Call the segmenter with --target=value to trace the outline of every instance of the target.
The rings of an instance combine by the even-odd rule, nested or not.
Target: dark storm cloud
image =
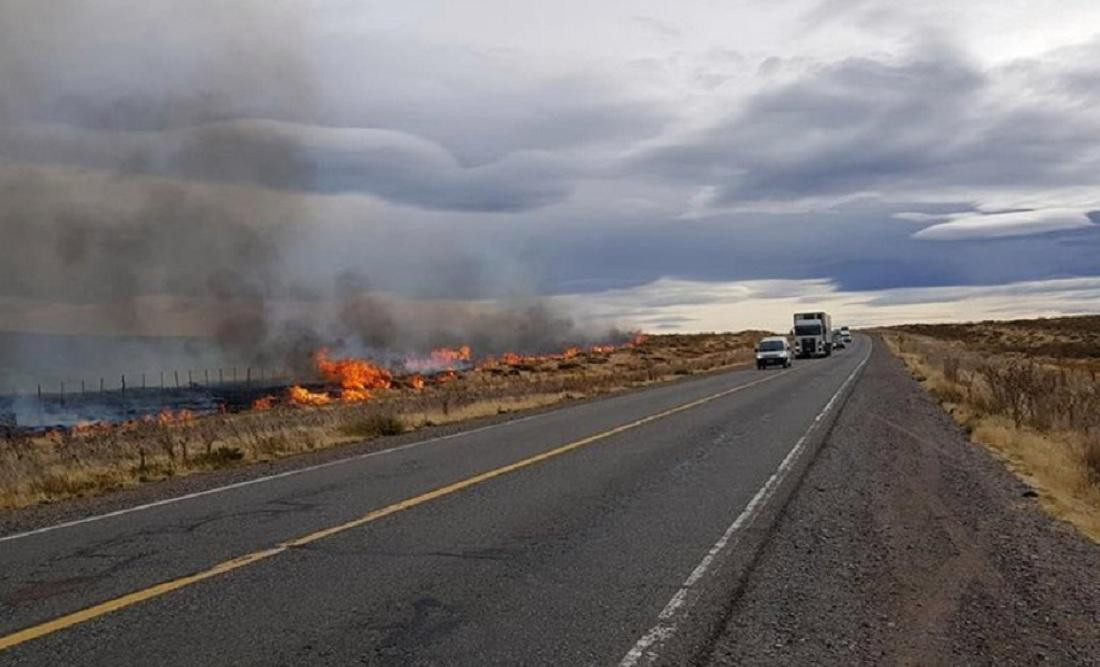
[[[741,110],[691,138],[645,153],[634,166],[670,179],[715,186],[714,203],[722,205],[755,201],[847,196],[854,193],[935,191],[942,188],[1009,189],[1092,184],[1099,165],[1096,149],[1100,146],[1100,120],[1091,110],[1054,96],[1031,94],[1049,85],[1049,78],[1016,77],[1016,94],[1007,97],[997,86],[1010,75],[1004,70],[984,71],[951,49],[932,43],[911,59],[851,58],[811,69],[795,82],[764,90],[748,99]],[[1076,85],[1086,73],[1077,70],[1064,79],[1065,85]]]

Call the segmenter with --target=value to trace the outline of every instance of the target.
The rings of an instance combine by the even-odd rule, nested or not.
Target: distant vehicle
[[[831,320],[830,316],[824,312],[795,313],[793,334],[795,341],[794,346],[796,356],[800,358],[811,357],[829,357],[833,347]]]
[[[846,345],[842,331],[839,329],[833,330],[832,343],[833,350],[844,349]]]
[[[772,365],[780,366],[787,368],[791,366],[793,356],[790,344],[786,337],[779,336],[764,338],[758,342],[756,350],[756,364],[758,369],[762,370]]]
[[[850,330],[848,326],[842,326],[840,329],[843,339],[846,344],[850,344],[852,341],[852,336]]]

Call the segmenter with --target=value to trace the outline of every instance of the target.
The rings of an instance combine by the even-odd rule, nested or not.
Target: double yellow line
[[[766,382],[792,371],[785,370],[742,385],[718,392],[563,445],[523,459],[397,502],[369,512],[353,520],[283,542],[273,547],[250,553],[219,563],[205,570],[179,578],[163,582],[27,628],[0,638],[0,651],[88,621],[270,558],[294,547],[299,547],[373,522],[383,518],[559,456],[593,443]]]

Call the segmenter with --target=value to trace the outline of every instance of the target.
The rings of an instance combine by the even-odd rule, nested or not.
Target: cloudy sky
[[[191,332],[179,313],[263,297],[265,306],[323,300],[343,275],[393,299],[448,301],[544,297],[580,316],[658,331],[787,327],[790,310],[823,304],[854,324],[1076,313],[1100,310],[1100,3],[1090,0],[880,2],[873,0],[475,1],[402,2],[16,1],[0,6],[0,322],[3,330]]]

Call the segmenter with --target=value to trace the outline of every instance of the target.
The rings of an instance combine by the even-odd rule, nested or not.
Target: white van
[[[787,338],[781,336],[765,337],[759,341],[756,348],[756,364],[758,369],[762,370],[772,365],[776,365],[786,368],[791,366],[793,354],[790,344]]]

